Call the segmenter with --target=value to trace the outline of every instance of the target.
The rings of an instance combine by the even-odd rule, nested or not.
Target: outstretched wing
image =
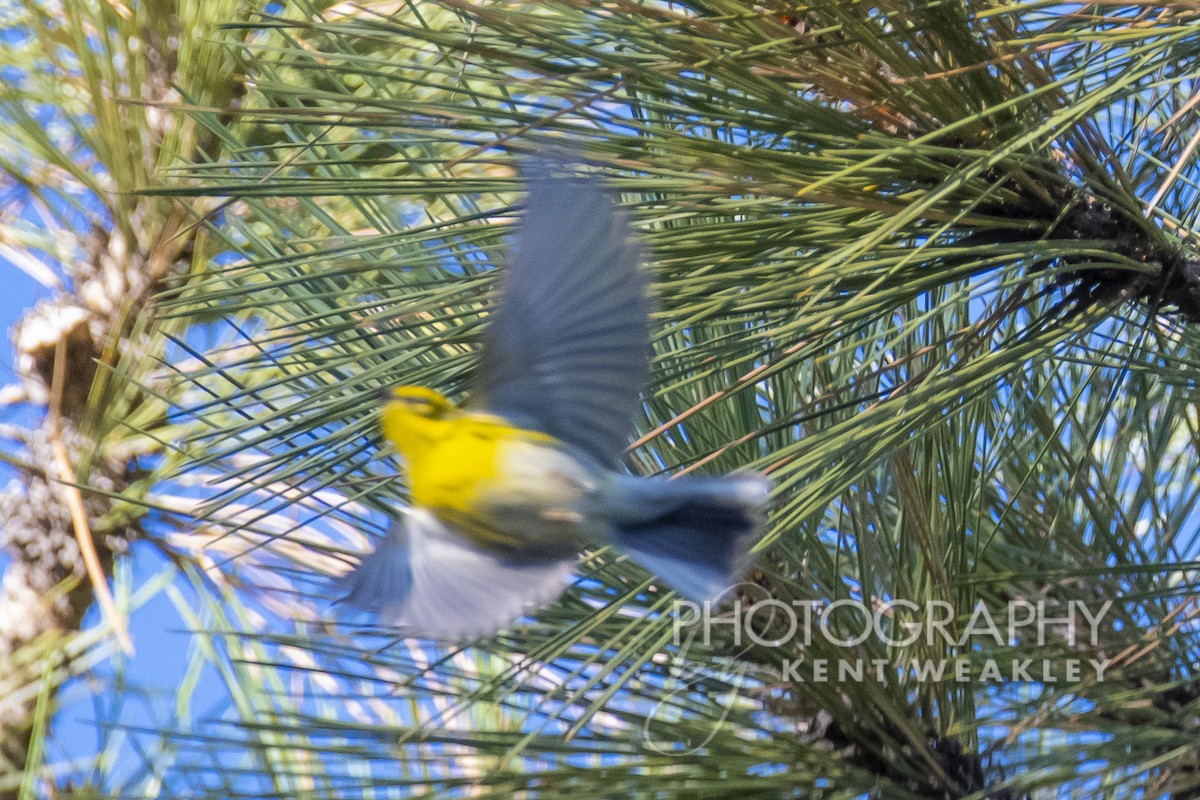
[[[357,568],[338,582],[345,603],[361,610],[377,613],[381,624],[402,629],[406,634],[447,641],[459,641],[492,634],[511,621],[554,600],[572,579],[574,558],[542,559],[520,564],[505,559],[503,555],[473,547],[465,535],[457,533],[426,511],[414,509],[396,519],[377,549],[366,556]]]
[[[627,442],[648,371],[649,331],[647,281],[631,226],[596,176],[579,175],[576,163],[547,159],[531,165],[527,208],[518,228],[513,262],[502,277],[500,296],[485,333],[481,365],[476,380],[474,403],[521,426],[540,430],[581,449],[604,466],[614,466]]]

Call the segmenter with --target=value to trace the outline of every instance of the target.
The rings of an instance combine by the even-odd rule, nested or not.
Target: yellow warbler
[[[636,477],[617,471],[648,371],[649,325],[647,279],[629,223],[597,181],[560,159],[533,164],[526,211],[518,227],[514,260],[504,276],[499,303],[490,317],[470,405],[461,409],[433,389],[409,385],[388,391],[381,416],[383,432],[406,462],[413,508],[395,521],[385,541],[342,581],[346,602],[412,634],[447,640],[492,633],[519,615],[555,598],[569,582],[579,549],[587,542],[610,544],[627,553],[682,594],[694,600],[714,599],[743,574],[770,486],[765,478],[752,475],[672,480]]]

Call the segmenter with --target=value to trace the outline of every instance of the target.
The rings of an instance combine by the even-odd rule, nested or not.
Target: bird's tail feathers
[[[690,600],[716,600],[742,578],[750,565],[750,549],[761,535],[770,483],[765,477],[750,475],[715,478],[683,478],[676,480],[618,479],[611,498],[614,544]]]

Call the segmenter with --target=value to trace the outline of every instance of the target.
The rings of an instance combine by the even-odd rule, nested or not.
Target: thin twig
[[[1155,210],[1159,202],[1180,175],[1186,163],[1200,142],[1200,130],[1190,140],[1164,180],[1150,201],[1145,212],[1145,216],[1150,216]]]
[[[100,563],[77,478],[62,437],[61,406],[65,367],[65,338],[59,338],[56,349],[49,407],[50,433],[50,443],[56,459],[61,481],[66,494],[66,501],[72,520],[74,533],[90,580],[102,613],[126,655],[133,656],[135,651],[123,618],[119,612],[107,581],[107,576]]]

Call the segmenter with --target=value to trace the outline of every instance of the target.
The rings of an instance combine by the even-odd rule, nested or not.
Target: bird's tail
[[[669,480],[617,477],[604,493],[608,519],[612,526],[613,544],[661,578],[682,595],[695,601],[714,600],[743,577],[750,564],[749,550],[760,536],[770,484],[765,477],[750,475],[715,478],[685,478]]]

